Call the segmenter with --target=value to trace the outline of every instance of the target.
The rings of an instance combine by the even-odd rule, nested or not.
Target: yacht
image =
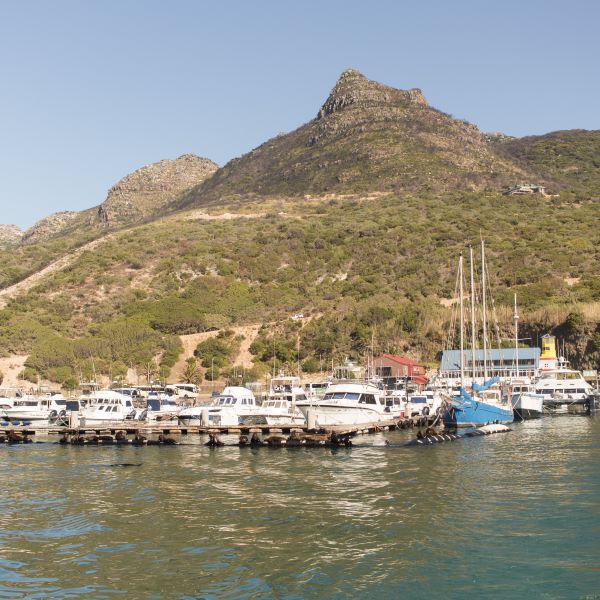
[[[22,421],[26,421],[46,422],[61,415],[66,415],[66,401],[62,395],[52,395],[50,396],[25,396],[14,399],[12,407],[6,408],[0,411],[0,416],[11,422]]]
[[[305,419],[304,415],[299,408],[299,404],[310,401],[305,391],[302,387],[298,377],[288,376],[278,376],[272,378],[267,399],[264,401],[256,415],[253,415],[252,419],[245,419],[245,423],[249,424],[251,420],[254,424],[265,423],[268,425],[296,425],[301,426],[305,424]]]
[[[248,388],[237,386],[228,386],[217,396],[213,400],[212,404],[208,405],[185,408],[178,413],[178,424],[186,426],[237,426],[247,417],[258,414],[260,410],[253,393]]]
[[[332,384],[320,400],[312,399],[298,402],[298,406],[306,418],[310,426],[319,427],[338,425],[361,425],[391,420],[392,416],[387,406],[384,391],[374,384],[350,381]]]
[[[112,390],[98,390],[86,397],[86,405],[82,412],[80,423],[83,426],[90,426],[106,424],[114,422],[121,422],[135,418],[136,413],[131,396],[121,394]]]
[[[579,412],[589,401],[589,397],[593,392],[593,387],[585,380],[580,372],[569,367],[569,362],[562,357],[558,357],[556,351],[556,341],[554,336],[546,335],[542,337],[542,352],[540,358],[540,373],[534,383],[536,393],[543,395],[544,412],[555,413]]]

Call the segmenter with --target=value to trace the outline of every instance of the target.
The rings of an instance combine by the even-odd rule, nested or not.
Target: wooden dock
[[[0,433],[11,430],[28,436],[51,435],[62,435],[66,432],[71,434],[88,435],[115,434],[120,431],[130,435],[140,434],[144,436],[159,435],[207,435],[212,434],[227,435],[250,435],[255,432],[264,435],[289,434],[293,432],[310,433],[334,433],[344,435],[359,435],[415,427],[426,427],[432,423],[434,417],[413,417],[352,426],[332,426],[324,428],[312,429],[295,425],[245,425],[224,427],[214,426],[181,426],[175,421],[171,422],[141,423],[129,422],[109,424],[99,427],[82,427],[74,428],[64,427],[6,426],[0,428]]]

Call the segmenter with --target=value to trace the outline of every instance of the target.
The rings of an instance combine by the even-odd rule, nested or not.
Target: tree
[[[202,380],[202,375],[200,371],[198,363],[195,357],[192,356],[186,360],[186,365],[185,369],[183,373],[183,378],[185,383],[192,383],[198,385]]]

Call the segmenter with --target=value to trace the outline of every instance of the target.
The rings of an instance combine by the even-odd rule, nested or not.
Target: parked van
[[[167,387],[172,387],[177,388],[179,397],[186,399],[197,399],[199,395],[199,390],[195,384],[187,383],[176,383]]]

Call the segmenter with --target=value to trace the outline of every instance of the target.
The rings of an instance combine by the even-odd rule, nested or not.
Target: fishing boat
[[[297,403],[298,407],[306,418],[309,426],[320,427],[335,425],[359,425],[391,420],[393,416],[387,406],[384,390],[369,382],[359,382],[349,381],[332,384],[325,393],[322,399],[308,399]]]
[[[177,417],[179,425],[190,426],[220,426],[225,427],[238,425],[247,417],[255,415],[261,411],[251,390],[240,386],[229,386],[224,388],[221,394],[215,397],[210,405],[198,406],[185,408],[178,413]]]
[[[305,424],[305,418],[297,404],[308,401],[308,397],[298,377],[281,375],[272,377],[267,398],[262,404],[256,414],[243,421],[248,424],[256,424],[265,423],[272,426],[297,425],[301,426]]]
[[[470,246],[470,286],[471,340],[470,358],[471,366],[471,380],[467,390],[465,367],[465,328],[463,258],[461,253],[459,261],[457,284],[459,298],[460,340],[460,382],[458,395],[447,396],[442,412],[443,421],[446,427],[469,426],[479,426],[491,423],[509,423],[514,421],[513,407],[498,389],[499,377],[488,378],[487,363],[487,324],[486,303],[487,285],[485,267],[485,250],[483,239],[481,245],[481,275],[482,305],[481,309],[483,334],[483,383],[477,383],[477,364],[476,353],[475,292],[473,250]]]

